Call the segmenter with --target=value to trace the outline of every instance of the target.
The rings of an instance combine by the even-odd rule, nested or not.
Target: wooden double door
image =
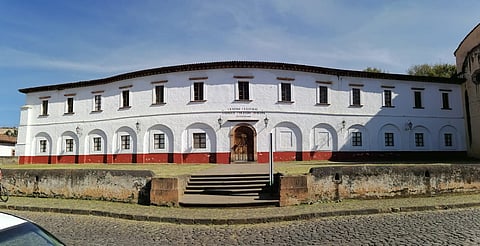
[[[256,141],[256,135],[255,131],[253,127],[249,125],[240,125],[235,127],[232,131],[231,138],[231,162],[247,162],[256,161],[256,147],[255,149]]]

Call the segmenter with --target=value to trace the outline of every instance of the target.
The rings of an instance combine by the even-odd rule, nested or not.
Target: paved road
[[[151,222],[142,222],[90,216],[14,211],[18,215],[34,220],[59,237],[69,245],[448,245],[480,245],[480,208],[470,209],[427,212],[385,214],[366,216],[353,216],[293,222],[289,222],[255,225],[215,226],[191,226],[166,224]]]

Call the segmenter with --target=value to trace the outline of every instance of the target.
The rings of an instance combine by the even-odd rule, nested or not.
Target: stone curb
[[[205,218],[182,218],[142,215],[136,215],[104,211],[81,209],[57,208],[12,205],[4,204],[0,205],[0,209],[37,212],[46,212],[81,215],[88,215],[124,219],[138,221],[145,221],[176,224],[181,225],[234,225],[255,224],[305,220],[343,216],[380,214],[404,212],[432,211],[476,207],[480,207],[480,201],[474,203],[452,204],[444,205],[403,207],[384,209],[379,209],[375,208],[371,209],[346,210],[322,212],[316,212],[291,215],[285,215],[254,218],[231,218],[227,219]]]

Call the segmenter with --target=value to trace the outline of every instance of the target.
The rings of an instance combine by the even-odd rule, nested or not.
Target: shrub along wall
[[[148,170],[131,170],[71,169],[2,169],[3,177],[3,183],[9,190],[12,195],[17,196],[51,197],[103,200],[145,204],[150,204],[150,183],[154,173]]]
[[[347,199],[353,198],[362,199],[369,199],[431,195],[456,192],[461,193],[480,191],[480,165],[422,165],[420,166],[357,166],[325,167],[311,168],[309,175],[297,176],[287,176],[281,177],[280,186],[280,205],[282,206],[319,201]]]

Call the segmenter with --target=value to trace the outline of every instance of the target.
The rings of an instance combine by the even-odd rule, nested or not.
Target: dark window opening
[[[206,148],[206,134],[204,133],[193,133],[193,141],[194,145],[193,147],[197,149],[202,149]]]
[[[281,101],[291,102],[291,84],[289,83],[281,83]]]
[[[360,132],[352,132],[352,146],[362,146],[362,133]]]
[[[319,103],[322,104],[328,104],[328,88],[325,86],[319,86]]]
[[[202,82],[196,82],[192,85],[194,85],[194,101],[200,101],[204,100],[204,83]]]
[[[238,82],[238,94],[239,92],[238,99],[241,100],[249,100],[249,82]]]
[[[360,89],[358,88],[352,88],[352,105],[355,106],[361,106],[361,104]]]

